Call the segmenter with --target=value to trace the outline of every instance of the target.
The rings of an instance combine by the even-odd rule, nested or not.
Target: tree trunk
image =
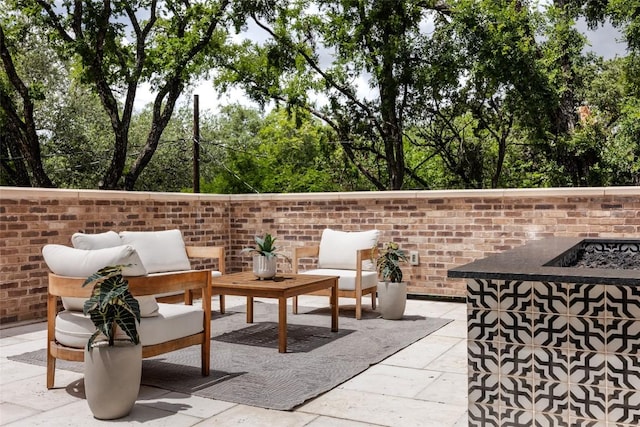
[[[4,32],[0,26],[0,58],[9,81],[20,97],[23,103],[22,114],[17,111],[15,105],[9,95],[4,90],[0,90],[0,106],[4,109],[7,121],[14,134],[20,152],[26,164],[30,169],[34,184],[38,187],[55,187],[44,170],[42,163],[39,139],[36,130],[34,115],[34,105],[29,93],[29,89],[19,77],[5,41]]]

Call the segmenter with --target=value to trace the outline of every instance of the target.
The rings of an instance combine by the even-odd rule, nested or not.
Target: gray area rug
[[[330,332],[331,317],[329,308],[315,309],[301,307],[298,315],[288,314],[288,332],[287,353],[278,353],[277,304],[255,302],[254,323],[247,325],[245,307],[231,307],[224,315],[214,314],[212,322],[211,373],[209,377],[200,376],[200,348],[196,346],[143,360],[142,384],[208,398],[278,410],[291,410],[303,403],[337,386],[391,355],[447,324],[451,320],[410,316],[394,321],[384,320],[374,311],[364,311],[360,321],[354,319],[354,309],[340,308],[339,332]],[[16,361],[41,365],[47,364],[45,350],[9,357]],[[57,368],[82,372],[83,364],[58,360]]]

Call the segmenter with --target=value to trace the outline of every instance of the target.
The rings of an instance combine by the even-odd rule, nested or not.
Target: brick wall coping
[[[32,199],[54,197],[84,199],[107,198],[112,197],[120,199],[143,200],[202,200],[225,201],[263,201],[295,200],[299,201],[330,200],[342,200],[347,199],[354,200],[379,199],[383,194],[385,199],[444,198],[478,197],[497,198],[532,197],[569,197],[573,196],[588,197],[619,196],[640,196],[640,186],[628,186],[626,187],[579,187],[531,189],[493,189],[471,190],[422,190],[351,192],[295,193],[234,194],[230,195],[202,193],[198,194],[173,192],[147,192],[104,190],[59,189],[9,187],[0,187],[0,197],[15,198],[18,194],[22,198]]]

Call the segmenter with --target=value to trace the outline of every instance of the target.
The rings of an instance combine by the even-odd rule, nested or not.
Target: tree
[[[46,0],[12,1],[13,9],[29,16],[42,27],[61,56],[75,60],[78,78],[94,87],[109,117],[114,137],[112,158],[103,178],[101,188],[123,188],[131,190],[142,171],[148,164],[157,148],[162,134],[172,115],[177,99],[192,79],[207,70],[204,66],[208,55],[214,55],[226,38],[227,14],[232,14],[229,0],[190,2],[174,0],[164,2],[142,1],[65,2],[59,5]],[[143,81],[150,83],[153,91],[157,94],[153,103],[151,125],[147,133],[145,144],[128,171],[125,171],[130,129],[136,92]]]
[[[370,1],[350,0],[320,1],[297,0],[269,15],[253,15],[255,25],[265,31],[269,39],[261,44],[246,43],[238,49],[229,52],[229,59],[224,65],[229,69],[218,81],[240,85],[258,101],[273,99],[284,102],[290,109],[303,108],[324,121],[334,130],[346,155],[366,178],[379,190],[403,188],[406,173],[411,173],[405,162],[404,149],[407,121],[412,112],[408,108],[409,100],[416,95],[415,74],[422,65],[421,48],[430,41],[423,25],[435,16],[447,13],[447,8],[437,1],[402,0],[397,1],[377,0]],[[414,174],[413,178],[424,188],[429,185]],[[319,94],[325,103],[313,102],[312,97]],[[368,86],[372,93],[364,94]]]
[[[613,17],[616,25],[622,26],[624,22],[634,22],[625,12],[635,10],[631,1],[555,0],[545,13],[548,18],[547,39],[543,46],[548,75],[559,96],[560,105],[553,137],[547,143],[547,163],[556,165],[550,171],[552,185],[595,186],[628,184],[633,182],[638,169],[634,164],[638,158],[638,146],[627,132],[633,133],[633,115],[637,114],[636,103],[638,93],[633,93],[634,81],[638,82],[637,73],[633,71],[634,55],[609,61],[581,53],[585,43],[584,37],[577,32],[574,25],[577,18],[584,17],[591,27],[595,27],[609,16]],[[627,40],[633,53],[633,36]],[[624,14],[616,13],[616,7],[625,10]],[[623,33],[630,34],[626,28]],[[640,135],[636,134],[635,141]]]
[[[547,77],[536,38],[539,16],[522,2],[500,1],[472,1],[460,0],[451,7],[449,15],[435,23],[430,43],[423,48],[422,57],[429,59],[415,79],[419,88],[411,103],[412,143],[423,148],[426,164],[433,168],[432,156],[437,156],[450,177],[445,182],[448,187],[476,188],[514,186],[523,173],[512,173],[523,169],[531,150],[525,148],[522,140],[530,140],[533,144],[547,133],[557,100],[553,89]],[[509,176],[504,175],[505,165],[509,165]]]
[[[40,102],[38,115],[41,131],[39,135],[44,167],[58,188],[98,188],[109,164],[110,153],[112,152],[112,134],[108,116],[105,112],[98,97],[90,88],[64,76],[56,84],[57,88],[50,87],[45,101]]]
[[[153,157],[136,182],[135,189],[141,191],[162,191],[169,192],[192,191],[193,170],[192,166],[193,152],[193,111],[189,106],[183,105],[175,110],[172,117],[163,133],[157,149]],[[145,145],[146,133],[150,127],[153,116],[152,107],[149,105],[143,110],[133,115],[130,133],[130,149],[131,157],[136,158]]]
[[[3,13],[0,17],[0,56],[3,72],[0,76],[0,105],[2,109],[0,116],[2,127],[0,134],[2,145],[2,172],[3,180],[16,185],[25,186],[54,187],[53,183],[43,168],[35,114],[35,101],[42,99],[45,81],[39,79],[32,74],[21,78],[20,67],[22,61],[28,62],[29,58],[19,57],[14,60],[14,56],[18,56],[16,44],[21,43],[27,47],[26,53],[33,44],[40,45],[40,34],[29,31],[28,23],[21,19],[15,18],[9,20]],[[24,69],[42,71],[41,67],[24,67]]]
[[[206,192],[225,193],[273,193],[331,191],[343,191],[347,189],[357,189],[362,184],[352,166],[343,162],[337,145],[329,143],[334,134],[329,128],[307,114],[299,113],[292,115],[284,109],[275,109],[264,117],[257,110],[235,105],[223,108],[221,115],[211,122],[202,125],[202,187]]]

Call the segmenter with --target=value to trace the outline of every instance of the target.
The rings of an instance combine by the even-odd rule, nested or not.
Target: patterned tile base
[[[469,398],[469,426],[584,426],[623,427],[640,425],[640,296],[640,288],[622,285],[602,285],[569,283],[477,280],[469,280],[467,287]]]

